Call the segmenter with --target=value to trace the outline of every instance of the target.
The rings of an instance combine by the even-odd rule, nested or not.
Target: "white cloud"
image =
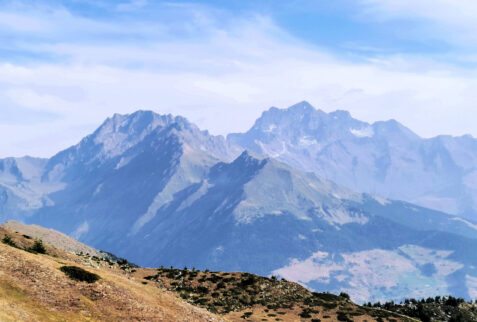
[[[118,23],[105,23],[74,17],[71,29],[55,41],[42,41],[34,45],[18,44],[20,49],[64,58],[62,62],[38,61],[34,64],[6,63],[0,64],[0,114],[4,105],[14,109],[49,113],[58,116],[27,125],[0,122],[0,135],[10,139],[0,141],[0,156],[31,154],[47,156],[78,141],[107,117],[115,113],[128,113],[140,108],[154,110],[161,113],[182,114],[203,128],[217,134],[246,130],[266,107],[273,106],[286,107],[304,99],[325,110],[347,109],[356,117],[369,121],[395,118],[422,135],[429,136],[444,133],[477,135],[474,123],[477,94],[477,79],[474,70],[462,70],[420,57],[383,57],[365,62],[348,62],[337,58],[321,49],[310,46],[295,39],[282,30],[268,17],[258,16],[236,18],[219,27],[220,14],[216,17],[195,7],[199,32],[189,37],[163,37],[163,33],[148,32],[146,41],[140,43],[117,40],[106,44],[94,41],[68,39],[67,34],[86,28],[97,28],[96,33],[119,31],[126,27]],[[143,30],[170,30],[168,24],[129,24],[129,34],[139,34]],[[53,28],[59,28],[70,19],[65,19]],[[66,17],[73,16],[70,12],[62,14]],[[55,19],[47,22],[55,25]]]
[[[442,37],[451,42],[458,40],[459,41],[477,40],[477,34],[475,31],[477,27],[477,2],[473,0],[370,0],[360,0],[365,6],[368,17],[372,17],[377,20],[385,20],[405,18],[417,19],[421,22],[433,23],[432,28],[427,30],[430,37],[437,38]],[[454,37],[449,37],[450,33]]]

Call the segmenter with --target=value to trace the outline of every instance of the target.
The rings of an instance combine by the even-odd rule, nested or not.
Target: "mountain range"
[[[369,301],[450,294],[466,298],[477,298],[477,253],[477,227],[472,220],[475,209],[476,140],[470,137],[422,139],[395,121],[369,124],[352,119],[347,112],[324,113],[303,102],[284,110],[273,108],[263,114],[248,133],[229,135],[227,139],[209,134],[180,116],[160,115],[143,110],[129,115],[114,115],[79,143],[48,159],[24,158],[8,158],[0,161],[0,220],[14,219],[56,229],[96,248],[111,252],[144,266],[184,266],[227,271],[246,271],[264,275],[278,275],[316,290],[349,293],[355,301]],[[433,199],[432,210],[416,204],[428,206]],[[389,199],[410,200],[414,203]]]
[[[387,198],[402,200],[475,220],[477,216],[477,140],[469,135],[460,137],[442,136],[426,139],[420,137],[404,126],[394,120],[376,122],[371,124],[354,119],[348,112],[339,110],[328,114],[320,110],[316,110],[308,102],[301,102],[287,109],[271,108],[263,113],[247,133],[227,135],[229,141],[251,151],[272,157],[304,171],[310,171],[356,191],[371,193]]]

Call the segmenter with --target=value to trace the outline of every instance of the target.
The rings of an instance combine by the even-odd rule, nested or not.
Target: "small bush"
[[[208,287],[204,286],[198,286],[197,288],[197,292],[203,294],[208,294],[209,292],[209,291]]]
[[[46,248],[45,248],[43,243],[41,239],[37,239],[36,241],[35,239],[34,245],[27,250],[31,252],[33,253],[46,254]]]
[[[348,318],[346,314],[343,312],[337,312],[337,317],[338,321],[352,322],[352,320]]]
[[[345,293],[346,292],[341,292],[339,295],[339,296],[348,300],[350,299],[350,298],[349,294]]]
[[[305,318],[311,318],[310,310],[305,308],[304,308],[300,314],[299,315],[300,317]]]
[[[13,240],[10,235],[6,234],[5,234],[2,240],[2,244],[3,243],[10,246],[15,247],[17,247],[16,243]]]
[[[93,283],[99,280],[100,278],[97,274],[91,273],[79,267],[73,266],[63,266],[59,269],[63,272],[69,277],[74,280],[79,281],[83,281],[89,283]]]
[[[253,315],[253,312],[246,312],[240,317],[243,319],[247,319]]]
[[[238,286],[242,288],[247,288],[249,286],[254,284],[256,280],[254,276],[252,275],[249,276],[241,280]]]

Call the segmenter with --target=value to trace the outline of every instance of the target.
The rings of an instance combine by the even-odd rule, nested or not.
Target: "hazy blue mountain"
[[[27,215],[31,214],[36,210],[42,207],[50,204],[48,194],[61,188],[61,186],[57,186],[50,184],[41,182],[41,176],[44,170],[47,160],[38,158],[25,157],[21,158],[12,158],[0,159],[0,220],[22,218]]]
[[[96,248],[106,250],[145,266],[169,266],[248,271],[265,275],[276,274],[322,291],[347,291],[358,301],[451,294],[469,298],[477,296],[477,252],[477,226],[464,219],[404,202],[388,200],[368,194],[357,193],[320,177],[316,173],[302,171],[272,158],[244,152],[223,138],[200,130],[183,118],[141,111],[128,115],[116,115],[106,121],[93,133],[74,146],[47,160],[25,159],[23,164],[15,158],[2,161],[0,185],[21,188],[32,193],[26,197],[17,190],[9,189],[12,198],[0,211],[0,218],[11,219],[11,208],[17,219],[59,230]],[[27,202],[23,208],[20,200]]]
[[[450,293],[468,298],[476,295],[476,268],[477,226],[448,215],[402,202],[394,202],[364,194],[357,194],[313,174],[300,172],[272,159],[261,159],[245,152],[231,163],[219,163],[211,168],[204,180],[181,191],[172,202],[159,211],[156,217],[135,236],[111,242],[111,246],[123,251],[134,260],[149,266],[183,266],[233,271],[249,271],[261,274],[275,274],[319,290],[338,292],[344,290],[360,301],[399,298],[406,296],[425,296]]]
[[[345,110],[328,113],[315,109],[305,101],[285,109],[272,108],[262,114],[249,131],[243,134],[229,134],[228,141],[254,152],[270,156],[304,171],[312,171],[323,177],[334,181],[356,191],[366,192],[393,199],[404,200],[427,207],[462,216],[471,219],[477,219],[477,140],[469,135],[460,137],[440,136],[429,139],[421,138],[405,127],[394,120],[370,124],[354,119]]]
[[[230,160],[240,152],[228,146],[224,138],[209,135],[206,131],[202,131],[182,117],[163,116],[150,112],[139,111],[131,115],[117,115],[105,121],[99,129],[76,145],[54,156],[46,165],[42,180],[65,183],[65,188],[52,194],[50,197],[54,205],[40,209],[31,220],[53,226],[91,244],[102,245],[115,237],[135,233],[156,216],[158,210],[173,199],[175,194],[190,185],[200,182],[210,167],[220,160]]]

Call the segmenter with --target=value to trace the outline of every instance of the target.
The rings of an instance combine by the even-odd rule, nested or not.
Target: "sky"
[[[327,112],[341,109],[350,111],[353,117],[370,122],[395,119],[425,138],[441,134],[477,136],[477,2],[473,0],[225,0],[156,1],[64,0],[0,1],[0,157],[29,155],[47,157],[78,142],[114,113],[130,113],[139,109],[185,116],[201,128],[216,134],[247,131],[264,110],[272,106],[284,108],[304,100]]]

